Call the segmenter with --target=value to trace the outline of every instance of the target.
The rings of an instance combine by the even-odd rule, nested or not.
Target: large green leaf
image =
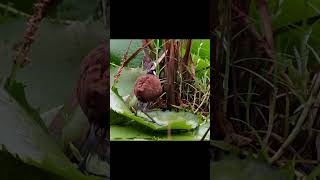
[[[168,140],[167,131],[155,131],[147,126],[145,126],[143,121],[141,124],[136,123],[136,120],[132,120],[132,119],[125,116],[120,116],[112,111],[111,116],[111,120],[119,122],[117,123],[111,124],[110,131],[111,136],[111,140],[129,140],[127,139],[134,140]],[[177,130],[173,130],[171,134],[171,140],[198,140],[202,138],[206,132],[210,125],[210,122],[205,122],[200,125],[193,131]],[[204,140],[209,140],[209,133]]]
[[[68,26],[56,24],[52,24],[45,21],[40,25],[39,34],[36,36],[35,41],[32,45],[30,55],[31,63],[18,72],[17,78],[19,82],[10,92],[14,92],[14,96],[19,99],[20,104],[18,106],[10,97],[10,102],[15,103],[9,107],[3,106],[7,109],[13,106],[12,111],[5,110],[5,114],[1,111],[5,118],[1,118],[1,130],[0,137],[0,144],[4,144],[10,153],[14,155],[16,154],[21,158],[23,163],[39,167],[39,168],[57,175],[66,179],[99,179],[97,178],[84,176],[81,172],[76,169],[76,165],[71,163],[68,158],[64,155],[61,147],[55,144],[54,140],[38,125],[42,124],[38,120],[42,121],[39,116],[39,112],[37,112],[30,106],[41,107],[40,112],[44,112],[41,117],[45,119],[45,125],[48,126],[58,110],[57,106],[64,103],[70,96],[73,92],[79,75],[79,66],[84,56],[102,40],[104,36],[104,30],[101,23],[93,23],[89,24],[81,23],[76,23]],[[0,25],[0,59],[0,76],[5,77],[9,74],[13,53],[12,46],[21,38],[25,30],[26,20],[8,19]],[[87,126],[87,120],[79,107],[69,121],[65,121],[63,132],[63,139],[66,144],[80,138],[83,128]],[[26,108],[30,102],[29,113],[25,113]],[[26,85],[25,89],[21,84]]]
[[[64,110],[63,114],[63,119],[64,127],[62,131],[62,141],[64,145],[69,145],[69,147],[64,147],[64,149],[70,149],[72,154],[80,160],[82,158],[79,152],[80,147],[78,145],[81,141],[86,132],[87,128],[89,127],[88,120],[79,105],[78,105],[71,111]],[[96,174],[105,175],[110,177],[110,165],[106,162],[98,158],[95,154],[94,156],[87,161],[87,168],[90,172],[94,172]],[[43,117],[46,124],[49,125],[53,119],[63,106],[58,106],[47,112],[41,114],[42,118]],[[72,143],[73,148],[69,148]]]
[[[38,123],[31,119],[29,115],[19,106],[13,98],[8,95],[6,91],[0,88],[0,113],[2,117],[0,119],[0,144],[4,145],[7,151],[18,156],[24,163],[35,166],[44,170],[65,178],[66,179],[97,179],[99,178],[84,176],[81,172],[77,170],[75,165],[71,163],[61,150],[60,148],[47,133],[45,133]]]
[[[320,1],[316,0],[310,0],[306,1],[298,0],[284,0],[280,8],[279,9],[279,15],[274,18],[273,21],[273,28],[277,29],[278,28],[290,24],[288,23],[292,23],[309,18],[318,14],[315,9],[314,9],[307,3],[310,3],[317,7],[320,7]]]
[[[41,180],[45,179],[50,180],[63,180],[67,179],[63,177],[34,166],[26,164],[21,160],[16,157],[9,152],[5,150],[0,150],[0,160],[1,164],[0,165],[0,169],[1,179],[24,179]]]
[[[118,141],[131,139],[129,140],[135,140],[139,141],[144,140],[168,140],[167,133],[161,133],[151,132],[146,129],[143,128],[138,126],[135,126],[132,124],[124,126],[125,125],[112,125],[110,129],[111,139],[113,141]],[[195,136],[193,132],[185,132],[183,133],[175,133],[171,135],[171,139],[169,140],[173,140],[180,141],[178,140],[185,141],[190,140],[190,141],[194,140],[198,140],[201,139],[197,136]]]
[[[198,125],[200,120],[199,117],[191,113],[187,112],[174,112],[166,111],[168,112],[157,111],[149,112],[148,114],[156,121],[161,125],[156,124],[152,122],[147,121],[143,118],[147,118],[147,116],[139,111],[138,112],[137,116],[136,116],[131,112],[129,108],[125,103],[120,96],[115,93],[111,88],[110,91],[110,109],[118,113],[138,122],[139,123],[151,128],[155,130],[165,130],[169,127],[172,129],[183,129],[188,130],[196,128]]]
[[[89,24],[81,23],[77,23],[66,26],[67,25],[54,24],[44,21],[40,26],[38,35],[35,37],[35,41],[31,47],[30,57],[31,63],[27,65],[24,69],[18,71],[17,80],[25,85],[26,98],[32,107],[40,107],[40,112],[45,112],[52,108],[62,104],[70,97],[76,85],[77,80],[79,76],[79,68],[82,60],[93,48],[97,46],[104,37],[104,29],[102,23],[93,23]],[[26,21],[22,19],[9,19],[4,23],[0,24],[0,76],[6,77],[10,71],[12,63],[12,58],[14,54],[12,47],[21,39],[24,33],[26,25]]]

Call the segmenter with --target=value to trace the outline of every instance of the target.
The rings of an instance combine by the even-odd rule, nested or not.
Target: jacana
[[[158,124],[158,123],[151,118],[146,112],[146,107],[149,103],[154,101],[160,97],[163,91],[162,88],[160,80],[155,74],[155,69],[153,68],[146,73],[148,74],[143,75],[138,78],[137,79],[134,86],[134,95],[137,97],[138,101],[138,109],[139,109],[144,113],[154,122]],[[140,107],[143,106],[142,108]]]
[[[110,164],[109,150],[110,146],[109,141],[109,126],[107,106],[108,100],[108,90],[109,82],[108,84],[109,74],[108,67],[107,44],[103,43],[91,51],[84,59],[81,65],[80,72],[80,77],[77,84],[77,98],[82,110],[87,117],[90,125],[90,128],[87,134],[87,137],[80,151],[85,155],[84,170],[86,165],[85,163],[90,153],[96,152],[101,158],[106,159]]]

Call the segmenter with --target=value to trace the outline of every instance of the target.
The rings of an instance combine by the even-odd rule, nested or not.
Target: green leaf
[[[0,113],[2,117],[0,119],[0,145],[2,144],[10,153],[18,156],[24,163],[35,166],[39,168],[65,178],[66,179],[98,179],[98,178],[86,176],[76,169],[76,166],[69,161],[60,148],[46,132],[43,129],[40,125],[33,120],[23,108],[4,90],[0,88]]]
[[[126,51],[129,46],[131,40],[110,40],[110,62],[111,62],[120,66],[121,60]],[[141,51],[128,65],[128,67],[141,67],[143,55],[143,51]],[[141,40],[132,40],[132,42],[130,48],[128,52],[128,57],[130,57],[136,50],[142,46],[142,44]]]
[[[0,169],[1,179],[24,179],[41,180],[45,179],[52,180],[64,180],[67,179],[63,177],[48,171],[42,169],[32,165],[29,165],[25,163],[20,159],[9,152],[5,149],[1,149],[3,150],[0,150],[0,162],[1,160]]]
[[[66,116],[63,118],[68,118],[63,120],[64,125],[62,132],[62,137],[61,141],[64,145],[68,145],[69,146],[63,148],[65,149],[69,149],[72,154],[72,156],[76,156],[77,160],[85,159],[81,155],[79,151],[80,150],[79,146],[73,146],[78,144],[82,139],[86,131],[89,126],[87,117],[85,115],[82,110],[80,106],[77,106],[74,110],[70,112],[66,112]],[[110,171],[110,169],[109,171],[110,165],[106,162],[100,159],[99,159],[95,156],[94,156],[87,161],[87,166],[86,168],[91,172],[102,175],[109,175]],[[54,108],[51,110],[47,112],[42,114],[42,116],[45,120],[46,124],[50,125],[50,123],[61,108],[61,106],[57,107],[59,108]],[[78,147],[79,149],[76,148]]]
[[[6,88],[10,95],[15,98],[15,99],[26,111],[32,118],[33,119],[42,127],[44,131],[48,133],[48,132],[47,128],[39,114],[39,110],[34,109],[31,105],[27,102],[24,88],[26,86],[21,83],[16,82],[18,81],[13,81],[12,85],[11,86],[7,85]]]
[[[139,141],[143,140],[148,141],[157,140],[161,140],[163,141],[168,140],[167,133],[156,132],[141,126],[138,126],[131,123],[132,124],[124,125],[111,125],[110,129],[111,139],[112,141],[133,140]],[[173,133],[170,140],[179,141],[197,141],[200,139],[196,136],[195,136],[193,132],[182,132],[180,133]]]
[[[191,52],[193,55],[197,55],[198,56],[202,59],[206,60],[210,60],[210,40],[206,39],[196,39],[192,40],[192,45]]]
[[[210,175],[211,173],[210,180],[233,180],[235,179],[240,180],[271,180],[269,179],[276,180],[287,180],[286,174],[271,166],[264,162],[251,158],[243,159],[239,159],[233,156],[228,156],[223,158],[223,159],[219,161],[215,161],[210,163]]]
[[[123,97],[129,95],[131,95],[133,91],[132,92],[136,79],[140,76],[146,74],[146,71],[144,71],[140,68],[124,68],[119,79],[117,84],[115,85],[114,84],[114,76],[117,72],[118,69],[114,67],[113,66],[110,70],[110,86],[112,87],[114,86],[118,89],[119,95]]]
[[[305,3],[305,1],[297,0],[288,0],[284,1],[281,8],[281,12],[278,17],[273,19],[273,28],[276,29],[287,25],[291,23],[306,19],[313,16],[317,15],[317,12],[310,6]],[[307,2],[311,3],[317,7],[320,7],[320,2],[317,0],[310,0]],[[297,8],[301,8],[298,11]]]
[[[171,129],[182,129],[189,130],[193,129],[197,127],[199,123],[199,117],[191,113],[187,112],[172,112],[168,111],[164,112],[160,111],[153,111],[148,113],[154,120],[164,125],[161,126],[156,124],[152,122],[147,121],[143,118],[148,118],[147,116],[139,111],[138,112],[137,116],[134,115],[127,106],[122,99],[118,96],[111,90],[110,91],[110,108],[114,111],[131,119],[134,120],[139,123],[151,128],[155,130],[167,130],[169,125]]]
[[[312,171],[307,177],[307,180],[316,180],[317,177],[320,177],[320,165],[319,165],[315,167]]]
[[[26,85],[25,90],[26,97],[31,106],[36,107],[41,107],[41,113],[45,112],[55,107],[64,103],[68,99],[75,88],[79,75],[80,64],[86,55],[101,42],[105,35],[102,23],[97,22],[89,24],[81,23],[77,23],[70,25],[52,24],[45,20],[41,24],[38,32],[35,38],[35,42],[32,44],[29,57],[31,62],[24,68],[18,71],[16,80]],[[0,76],[7,77],[10,71],[12,63],[12,58],[15,53],[12,47],[21,40],[24,33],[27,21],[20,19],[9,19],[4,23],[0,25]]]

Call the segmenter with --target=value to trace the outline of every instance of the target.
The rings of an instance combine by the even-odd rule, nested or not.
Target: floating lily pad
[[[132,140],[140,141],[163,140],[168,140],[168,138],[167,133],[159,133],[151,132],[147,130],[140,127],[140,128],[131,124],[130,125],[124,126],[116,125],[112,125],[110,129],[111,139],[113,141]],[[189,132],[177,133],[172,134],[170,140],[179,141],[198,141],[199,139],[197,135],[196,137],[194,132],[188,131]]]
[[[151,128],[155,130],[167,130],[168,128],[173,129],[179,129],[190,130],[196,128],[199,124],[199,117],[191,113],[187,112],[175,112],[165,111],[167,112],[160,111],[156,111],[148,112],[148,116],[149,114],[155,121],[159,122],[160,125],[154,123],[147,120],[145,120],[149,118],[147,116],[139,111],[136,116],[132,113],[122,99],[112,90],[110,90],[110,108],[114,111],[131,119],[134,120],[139,123]]]

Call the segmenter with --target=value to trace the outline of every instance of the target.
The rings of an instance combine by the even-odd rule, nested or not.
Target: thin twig
[[[274,156],[270,159],[271,164],[272,163],[281,157],[281,156],[284,152],[284,151],[289,144],[294,140],[300,131],[302,125],[307,117],[311,107],[312,107],[313,100],[313,96],[311,95],[305,105],[305,107],[298,120],[295,127],[294,128],[286,140],[281,146]]]
[[[273,127],[273,123],[275,119],[275,115],[274,111],[275,113],[276,101],[276,96],[277,90],[275,89],[273,94],[269,95],[271,96],[270,99],[269,116],[268,127],[266,136],[264,140],[265,145],[267,146],[269,138],[272,132]]]
[[[19,10],[14,8],[9,5],[6,5],[2,3],[0,3],[0,8],[5,10],[13,14],[21,16],[27,18],[31,18],[31,15]],[[53,23],[57,23],[67,25],[73,24],[79,21],[69,20],[63,20],[50,18],[46,18],[49,22]]]
[[[196,111],[193,112],[196,113],[200,108],[203,104],[207,98],[207,97],[210,92],[211,91],[207,91],[207,92],[204,96],[204,97],[202,101],[196,110]],[[210,85],[209,86],[210,88]]]
[[[124,67],[134,58],[146,47],[152,42],[154,41],[152,40],[151,40],[142,47],[141,47],[134,52],[127,60],[127,57],[128,51],[131,44],[131,40],[129,46],[126,51],[122,59],[122,62],[120,67],[117,72],[118,73],[114,76],[114,80],[115,84],[117,82]]]

